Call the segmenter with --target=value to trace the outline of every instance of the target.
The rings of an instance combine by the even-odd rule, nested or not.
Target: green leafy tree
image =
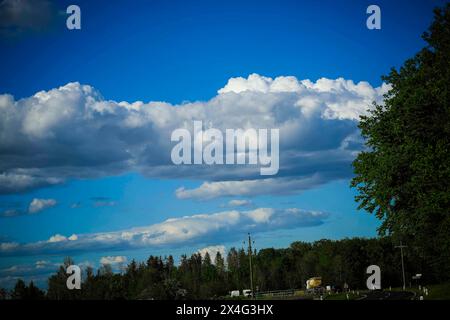
[[[360,153],[353,164],[356,175],[352,182],[352,186],[357,188],[359,195],[355,198],[359,203],[359,207],[375,214],[382,222],[379,233],[393,235],[395,241],[402,240],[408,244],[410,253],[420,256],[426,269],[425,275],[437,280],[448,279],[450,267],[450,84],[450,3],[444,9],[436,9],[434,21],[427,32],[422,35],[428,45],[408,61],[398,70],[392,69],[389,75],[382,78],[393,87],[385,97],[384,105],[376,105],[369,115],[361,117],[359,126],[369,149]]]

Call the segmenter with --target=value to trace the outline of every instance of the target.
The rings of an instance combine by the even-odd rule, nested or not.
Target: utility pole
[[[250,283],[252,295],[252,298],[255,298],[254,286],[253,281],[253,274],[252,255],[252,242],[250,233],[248,233],[248,250],[249,258],[250,276]]]
[[[407,248],[407,246],[403,245],[402,246],[402,241],[400,241],[400,245],[398,246],[396,246],[396,248],[400,248],[401,256],[402,273],[403,281],[403,290],[405,290],[406,289],[405,278],[404,259],[403,254],[403,248]]]

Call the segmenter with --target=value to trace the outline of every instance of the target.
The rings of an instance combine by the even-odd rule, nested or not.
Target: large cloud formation
[[[300,190],[336,179],[348,177],[351,173],[350,163],[363,146],[357,127],[358,116],[367,112],[373,101],[381,103],[383,94],[389,90],[387,84],[374,88],[367,82],[356,83],[340,78],[333,80],[323,78],[314,82],[293,77],[278,77],[274,79],[253,74],[246,78],[233,78],[210,100],[173,105],[165,102],[118,102],[104,99],[99,92],[89,85],[73,83],[47,91],[41,91],[30,97],[17,100],[9,94],[0,95],[0,193],[14,193],[62,183],[68,179],[77,178],[94,178],[133,171],[152,177],[185,178],[216,182],[261,179],[258,166],[240,166],[173,165],[169,155],[174,144],[170,139],[172,131],[178,128],[192,129],[193,120],[202,120],[205,126],[219,129],[280,128],[280,170],[276,177]],[[189,198],[190,194],[186,189],[177,193],[182,198]],[[264,185],[281,182],[267,180]],[[194,192],[191,197],[202,197]]]
[[[231,210],[212,214],[201,214],[169,219],[161,223],[148,226],[112,232],[72,235],[68,237],[58,234],[45,241],[21,244],[13,242],[6,242],[0,243],[0,256],[19,256],[45,254],[64,254],[80,252],[95,252],[101,250],[122,250],[140,248],[173,247],[203,243],[231,241],[241,237],[243,233],[250,232],[255,233],[281,229],[317,226],[322,224],[329,214],[317,211],[307,211],[295,208],[286,209],[259,208],[254,210],[244,211]]]

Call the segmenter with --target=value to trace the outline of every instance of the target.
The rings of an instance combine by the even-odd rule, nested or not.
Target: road
[[[371,291],[365,294],[365,297],[364,297],[359,300],[410,300],[414,297],[414,293],[413,292],[403,291],[388,291],[374,290],[376,291]]]

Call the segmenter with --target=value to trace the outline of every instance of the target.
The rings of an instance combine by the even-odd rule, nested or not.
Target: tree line
[[[66,268],[75,262],[67,257],[55,274],[48,279],[48,289],[44,292],[31,283],[27,286],[22,280],[18,280],[13,290],[9,292],[2,290],[4,298],[9,297],[16,299],[50,299],[54,300],[81,299],[214,299],[227,297],[230,291],[250,288],[249,250],[231,248],[225,258],[218,251],[213,262],[208,252],[203,255],[195,253],[190,256],[182,255],[177,265],[172,256],[164,257],[150,256],[146,261],[138,262],[133,260],[120,272],[113,272],[111,265],[105,264],[95,271],[91,266],[83,269],[81,290],[69,290],[66,285],[67,277]],[[322,240],[311,243],[296,241],[287,248],[267,248],[252,252],[255,290],[259,292],[288,289],[305,289],[306,280],[315,276],[322,277],[324,285],[331,285],[337,290],[343,290],[346,283],[350,289],[366,289],[367,267],[374,264],[381,267],[382,287],[398,287],[402,285],[401,262],[399,250],[391,237],[356,238],[337,240]],[[406,248],[405,253],[405,264],[407,284],[417,285],[411,277],[418,273],[423,274],[422,284],[444,280],[441,274],[433,274],[433,268],[412,248]]]

